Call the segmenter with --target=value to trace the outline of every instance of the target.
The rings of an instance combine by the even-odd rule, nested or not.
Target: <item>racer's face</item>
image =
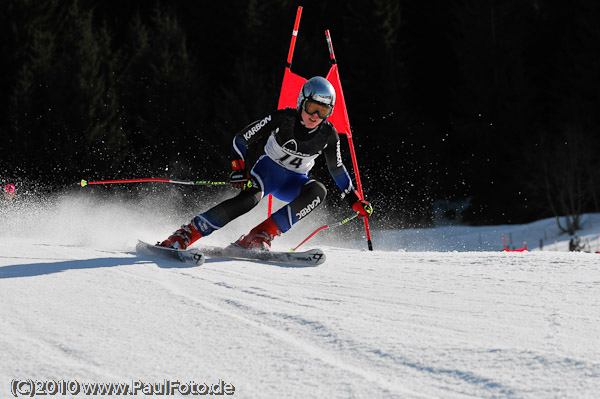
[[[309,129],[313,129],[319,125],[324,119],[320,118],[318,112],[315,111],[313,114],[309,114],[303,109],[302,108],[301,115],[301,122],[305,127]]]

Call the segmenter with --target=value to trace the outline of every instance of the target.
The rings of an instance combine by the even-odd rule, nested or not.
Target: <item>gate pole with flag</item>
[[[358,191],[361,199],[364,198],[358,167],[347,110],[340,79],[337,63],[333,49],[330,33],[326,29],[325,34],[332,65],[326,78],[334,87],[338,96],[336,103],[336,108],[330,119],[338,131],[338,133],[342,133],[346,135],[349,144]],[[369,228],[368,219],[364,218],[364,222],[366,234],[368,249],[372,251],[373,247]]]
[[[278,109],[286,108],[288,104],[296,102],[295,98],[290,98],[290,93],[298,93],[306,80],[300,76],[293,73],[291,71],[292,60],[299,28],[302,11],[302,6],[298,6],[292,36],[288,53],[286,67],[284,72],[284,76],[278,104]],[[269,193],[268,202],[268,216],[270,217],[272,213],[273,196]]]
[[[336,105],[332,114],[328,119],[334,126],[339,133],[345,134],[348,140],[352,159],[358,194],[364,200],[364,195],[359,173],[349,120],[338,71],[337,64],[333,50],[329,32],[327,29],[326,37],[332,65],[326,78],[333,86],[336,91],[337,97]],[[296,108],[298,96],[304,84],[307,80],[301,76],[291,72],[291,66],[294,49],[297,37],[302,7],[298,7],[290,46],[278,104],[278,109],[283,109],[287,107],[291,107]],[[367,218],[364,219],[368,248],[369,250],[373,250],[370,231]],[[272,208],[272,195],[269,195],[268,215],[271,216]]]

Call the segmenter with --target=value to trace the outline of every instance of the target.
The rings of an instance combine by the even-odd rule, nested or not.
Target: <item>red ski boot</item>
[[[180,249],[185,250],[190,245],[202,237],[201,233],[197,229],[192,221],[192,223],[183,226],[172,234],[172,235],[158,245],[164,247],[176,249]]]
[[[243,236],[232,245],[234,246],[252,250],[269,250],[271,246],[271,241],[277,236],[282,234],[278,227],[272,219],[268,218],[250,231],[248,235]]]

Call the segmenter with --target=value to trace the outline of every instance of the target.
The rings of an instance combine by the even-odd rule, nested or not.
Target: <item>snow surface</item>
[[[12,379],[75,380],[82,382],[162,382],[166,379],[211,384],[222,380],[235,386],[235,398],[597,398],[600,386],[600,254],[567,252],[568,237],[559,235],[552,219],[521,226],[463,227],[373,232],[374,252],[366,251],[360,233],[334,241],[347,227],[323,231],[304,246],[324,248],[328,257],[324,265],[313,268],[294,268],[247,261],[209,259],[202,267],[186,268],[175,262],[135,256],[134,249],[137,238],[152,242],[164,238],[185,220],[182,215],[163,217],[154,203],[66,197],[3,207],[0,252],[0,398],[9,398]],[[264,216],[261,208],[204,240],[211,244],[225,244]],[[286,249],[298,243],[319,224],[299,226],[276,240],[275,249]],[[583,237],[594,251],[600,231],[600,215],[585,215]],[[532,252],[502,253],[502,235],[511,236],[516,248],[526,239]],[[542,251],[538,248],[540,238],[547,240]]]

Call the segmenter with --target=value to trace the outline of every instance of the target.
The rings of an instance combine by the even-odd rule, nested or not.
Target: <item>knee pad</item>
[[[317,181],[312,181],[304,186],[299,195],[290,205],[297,220],[301,219],[309,214],[325,200],[327,193],[326,187],[321,183]]]
[[[293,201],[273,214],[272,217],[279,229],[284,233],[289,230],[291,226],[309,214],[323,202],[328,191],[322,183],[314,180],[304,185],[299,194]]]
[[[305,184],[300,193],[299,197],[306,195],[307,198],[315,198],[319,197],[322,202],[325,199],[327,194],[327,190],[325,186],[321,182],[313,180],[306,184]]]

